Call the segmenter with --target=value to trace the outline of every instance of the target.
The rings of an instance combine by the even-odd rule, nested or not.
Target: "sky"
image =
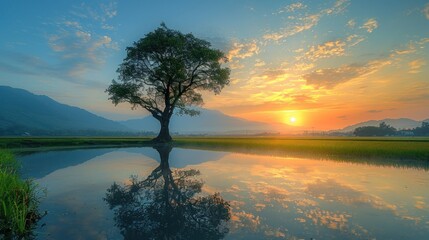
[[[169,27],[211,42],[213,47],[224,51],[229,60],[226,66],[231,69],[231,83],[218,95],[203,93],[206,108],[219,110],[229,115],[257,121],[283,123],[305,129],[321,130],[336,129],[366,120],[403,117],[419,120],[429,119],[429,0],[384,0],[270,1],[196,1],[139,0],[117,1],[46,1],[1,0],[0,8],[0,84],[25,89],[34,93],[46,95],[60,102],[86,109],[109,119],[120,120],[140,117],[149,113],[142,109],[131,110],[129,105],[121,104],[115,107],[108,99],[105,89],[117,76],[116,69],[125,57],[125,48],[155,29],[163,22]]]

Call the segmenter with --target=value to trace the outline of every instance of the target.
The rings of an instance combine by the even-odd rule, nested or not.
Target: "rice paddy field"
[[[341,157],[375,159],[429,160],[429,137],[423,137],[419,138],[413,137],[369,137],[365,138],[351,137],[175,137],[172,145],[179,147],[199,149],[246,152],[261,153],[272,155],[312,155],[316,155],[322,158],[330,158]],[[30,137],[17,137],[15,138],[0,138],[0,148],[8,148],[17,151],[29,150],[39,148],[66,147],[129,146],[151,146],[150,138],[128,137]]]

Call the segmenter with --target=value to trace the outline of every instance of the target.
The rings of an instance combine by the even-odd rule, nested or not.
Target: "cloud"
[[[48,36],[47,40],[49,46],[55,54],[58,60],[58,66],[64,66],[63,71],[66,77],[78,78],[90,70],[99,68],[105,61],[105,59],[112,50],[118,50],[118,45],[110,36],[106,34],[107,24],[107,20],[112,18],[117,15],[116,3],[110,2],[111,3],[98,5],[96,9],[83,4],[79,7],[79,13],[73,13],[74,17],[73,21],[71,20],[62,21],[56,24],[57,30]],[[99,29],[94,29],[94,21],[100,23]],[[104,34],[100,34],[101,30]],[[93,20],[88,22],[88,19]]]
[[[425,43],[429,43],[429,38],[423,38],[417,41],[411,41],[408,43],[406,48],[393,50],[393,52],[392,56],[397,55],[405,55],[417,52],[417,48],[418,49],[424,48]]]
[[[26,75],[34,77],[41,77],[39,78],[28,78],[31,79],[46,79],[46,77],[51,77],[79,84],[83,83],[81,80],[80,76],[75,76],[73,70],[78,71],[78,65],[74,64],[69,64],[68,60],[61,61],[55,64],[48,62],[41,58],[26,54],[15,52],[8,52],[2,51],[0,54],[0,70],[6,72],[13,74],[22,75]],[[86,79],[84,83],[86,87],[94,87],[96,88],[105,87],[105,85],[96,80],[92,79]],[[84,69],[87,69],[86,65]]]
[[[278,13],[282,13],[286,11],[287,12],[295,12],[297,10],[304,9],[308,6],[300,2],[297,2],[289,5],[288,5],[278,12]]]
[[[333,14],[338,14],[344,12],[346,8],[347,8],[350,3],[350,1],[348,0],[337,0],[334,5],[333,7],[323,10],[322,13],[324,13],[328,15]]]
[[[256,59],[254,66],[257,67],[261,67],[266,65],[266,64],[263,60],[259,59]]]
[[[298,103],[304,103],[309,102],[314,100],[315,99],[311,96],[304,94],[297,94],[289,96],[292,98],[293,102]]]
[[[354,34],[350,35],[346,38],[346,40],[347,42],[350,47],[356,46],[357,45],[361,42],[365,40],[366,38],[362,36]]]
[[[426,63],[423,59],[417,59],[408,63],[409,69],[410,67],[409,73],[416,74],[414,73],[418,73],[420,72],[422,67],[427,64]]]
[[[232,46],[227,55],[227,56],[229,60],[238,59],[242,59],[247,58],[259,53],[259,48],[256,42],[257,41],[253,41],[249,43],[242,43],[234,42]]]
[[[426,18],[429,20],[429,3],[427,4],[426,4],[423,10],[423,12]]]
[[[299,22],[292,26],[285,28],[283,31],[269,34],[266,34],[262,37],[266,40],[270,40],[277,41],[283,38],[289,37],[306,30],[310,29],[315,26],[319,21],[321,16],[320,14],[317,14],[308,16],[300,18],[299,17]]]
[[[372,18],[368,20],[359,28],[365,29],[366,31],[370,33],[374,31],[377,27],[378,29],[378,22],[373,18]]]
[[[326,58],[334,56],[343,56],[345,51],[344,48],[347,44],[341,40],[337,40],[335,41],[330,41],[316,46],[312,46],[305,54],[307,58],[314,61],[318,59]]]
[[[353,28],[356,26],[356,21],[353,19],[352,19],[348,21],[347,24],[348,27]]]
[[[306,81],[307,85],[311,85],[324,88],[331,89],[339,84],[347,82],[356,78],[365,76],[375,72],[387,65],[391,64],[391,61],[387,60],[374,60],[364,64],[358,64],[344,65],[337,68],[320,69],[310,73],[302,76]]]
[[[90,6],[90,4],[86,3],[82,3],[77,9],[77,11],[72,11],[72,14],[80,18],[89,18],[99,23],[101,29],[107,30],[111,30],[115,29],[115,27],[109,24],[109,20],[116,16],[117,14],[117,4],[115,1],[111,1],[107,3],[102,3],[98,5],[94,6]]]
[[[349,0],[337,0],[334,5],[330,8],[324,9],[317,13],[309,15],[302,17],[295,17],[291,16],[291,19],[297,19],[297,21],[291,25],[284,28],[280,31],[266,34],[262,37],[266,40],[276,41],[292,36],[299,33],[310,29],[317,25],[321,17],[328,15],[337,14],[343,12],[349,4]]]
[[[374,110],[369,110],[366,112],[371,113],[380,113],[384,111],[382,110],[372,109]]]

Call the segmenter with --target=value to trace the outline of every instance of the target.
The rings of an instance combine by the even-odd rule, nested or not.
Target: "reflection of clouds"
[[[312,209],[305,213],[305,216],[311,220],[315,225],[320,225],[325,226],[328,228],[338,230],[343,230],[347,228],[347,225],[348,219],[352,217],[351,215],[344,213],[338,213],[340,212],[335,213],[327,210],[320,210],[322,209],[314,208],[316,209]]]
[[[429,207],[424,200],[424,197],[420,196],[416,196],[414,197],[415,201],[415,208],[423,210],[424,209],[429,209]]]
[[[266,206],[266,204],[261,203],[257,203],[254,205],[254,209],[259,212],[263,210]]]
[[[263,195],[264,199],[266,202],[270,202],[274,201],[281,202],[286,199],[287,199],[289,195],[289,191],[283,188],[272,185],[267,184],[269,183],[263,182],[259,182],[251,184],[248,186],[249,190],[253,193],[257,193],[259,195]]]
[[[309,207],[307,206],[313,207],[318,206],[318,203],[315,201],[311,199],[299,198],[301,199],[297,199],[294,201],[297,206],[302,207]]]
[[[342,185],[332,179],[321,181],[320,179],[315,182],[307,185],[307,192],[311,195],[317,198],[322,200],[335,202],[339,202],[343,204],[350,205],[367,204],[376,209],[385,210],[389,210],[394,211],[397,209],[397,205],[387,203],[379,197],[367,195],[360,191],[354,189],[348,186]]]
[[[376,229],[370,223],[374,220],[366,212],[374,213],[377,220],[383,221],[382,227],[391,228],[399,225],[406,231],[418,230],[420,235],[424,229],[429,227],[427,215],[427,194],[426,190],[429,179],[426,172],[420,170],[392,168],[346,163],[297,158],[287,158],[264,156],[255,156],[243,154],[230,154],[216,162],[202,164],[199,168],[212,169],[205,172],[204,178],[207,184],[219,185],[219,177],[224,176],[224,187],[220,189],[237,202],[231,204],[237,222],[236,227],[243,226],[230,234],[233,239],[234,234],[244,233],[263,239],[274,239],[277,229],[286,236],[281,238],[293,239],[294,235],[299,235],[298,239],[320,236],[317,239],[371,239],[385,233],[384,229]],[[388,232],[386,236],[396,236]],[[258,222],[256,231],[252,230]],[[403,188],[404,185],[413,187]]]
[[[249,229],[253,231],[256,231],[259,225],[261,224],[260,217],[244,211],[241,211],[237,212],[232,212],[231,217],[232,226],[231,231],[241,228]]]
[[[268,229],[270,230],[266,230],[264,233],[266,236],[271,237],[284,238],[286,236],[285,233],[277,229],[278,230]]]

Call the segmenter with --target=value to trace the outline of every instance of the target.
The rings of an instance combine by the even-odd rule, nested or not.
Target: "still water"
[[[26,177],[33,178],[47,193],[40,204],[40,211],[49,213],[40,221],[35,233],[38,239],[257,239],[429,239],[429,173],[427,169],[409,164],[405,167],[381,166],[341,161],[286,157],[162,147],[157,149],[151,148],[84,149],[33,153],[20,157],[23,165],[22,174]]]

